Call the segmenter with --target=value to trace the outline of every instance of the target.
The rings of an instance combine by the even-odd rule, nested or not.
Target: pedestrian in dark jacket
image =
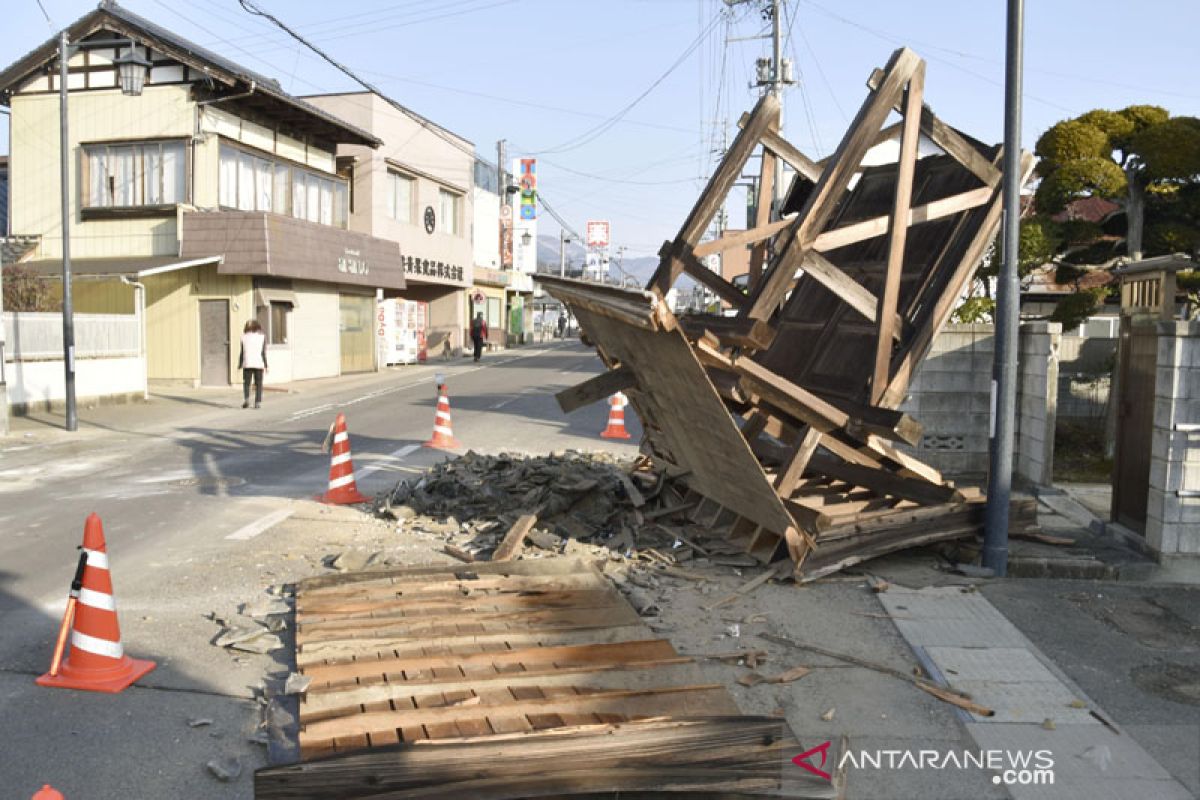
[[[474,347],[474,362],[480,361],[483,347],[488,335],[488,327],[482,312],[478,312],[476,317],[471,324],[470,334]]]
[[[241,348],[238,367],[242,369],[244,402],[242,408],[248,408],[250,401],[250,386],[253,381],[255,389],[255,408],[261,408],[264,372],[268,369],[266,350],[266,338],[258,321],[251,320],[246,323],[241,339]]]

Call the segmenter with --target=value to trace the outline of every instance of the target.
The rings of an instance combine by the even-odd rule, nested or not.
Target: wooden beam
[[[907,224],[912,225],[941,219],[986,204],[992,195],[991,187],[982,187],[941,199],[910,209]],[[812,246],[814,250],[826,252],[885,234],[889,228],[891,215],[874,218],[832,229],[819,235]]]
[[[754,228],[761,228],[769,223],[774,212],[773,202],[776,162],[776,155],[765,147],[762,152]],[[748,272],[747,290],[752,292],[762,279],[762,271],[769,254],[767,240],[762,240],[752,247]]]
[[[519,552],[523,545],[525,538],[537,520],[537,516],[533,514],[525,514],[518,518],[495,550],[491,560],[495,562],[509,561]]]
[[[779,495],[784,498],[790,497],[808,466],[809,461],[823,438],[820,432],[811,426],[807,426],[803,434],[798,441],[792,454],[784,468],[776,478],[774,488]]]
[[[777,131],[769,130],[762,135],[761,140],[764,147],[776,156],[781,158],[801,175],[811,181],[815,182],[819,181],[823,169],[780,135]],[[738,123],[738,127],[744,127],[748,120],[748,115],[743,114]]]
[[[888,254],[884,290],[879,300],[878,321],[878,333],[871,393],[872,402],[879,402],[887,388],[894,336],[897,331],[895,321],[904,262],[904,257],[918,145],[920,113],[923,95],[924,63],[915,70],[908,85],[904,114],[905,124],[903,129],[889,233]]]
[[[721,299],[737,309],[741,309],[747,302],[747,297],[745,293],[726,280],[722,276],[710,269],[688,249],[678,255],[688,275],[711,290]]]
[[[893,54],[886,69],[886,75],[879,89],[867,98],[837,149],[830,165],[823,173],[795,223],[782,236],[781,248],[773,260],[773,267],[741,313],[752,318],[765,320],[770,318],[783,300],[794,273],[777,267],[798,261],[825,226],[877,133],[917,67],[924,62],[908,48],[901,48]]]
[[[761,321],[738,317],[724,317],[689,315],[680,318],[680,323],[689,339],[693,340],[713,336],[722,347],[737,347],[750,350],[766,350],[774,340],[775,332],[771,326]],[[709,341],[710,349],[716,349]]]
[[[880,495],[890,495],[925,505],[933,505],[952,502],[962,502],[963,496],[951,487],[931,483],[920,479],[901,476],[887,470],[847,463],[835,457],[829,457],[817,452],[810,461],[811,471],[867,488]]]
[[[792,216],[756,226],[756,228],[725,235],[720,238],[698,244],[693,251],[694,255],[698,258],[732,249],[736,247],[748,245],[768,239],[787,227],[793,220]]]
[[[986,250],[992,243],[1002,212],[1002,189],[998,185],[993,191],[993,196],[985,217],[933,308],[915,334],[901,362],[894,368],[890,383],[880,404],[892,408],[899,406],[904,398],[913,373],[917,365],[921,363],[938,331],[945,325],[965,286],[974,273]],[[1032,172],[1034,161],[1032,154],[1022,153],[1021,180],[1023,185]],[[997,161],[1004,156],[1000,152]]]
[[[676,238],[677,243],[691,247],[696,245],[740,175],[745,164],[764,133],[779,120],[779,100],[772,95],[766,93],[759,101],[751,113],[746,126],[740,130],[683,224]],[[678,269],[683,266],[669,259],[664,259],[647,287],[661,296],[665,295],[679,275]]]
[[[868,440],[867,445],[868,449],[898,464],[907,471],[932,483],[941,484],[945,483],[944,477],[938,470],[914,457],[900,450],[885,440],[872,434]]]
[[[953,128],[943,122],[928,108],[924,106],[921,113],[921,131],[945,152],[974,174],[989,187],[996,187],[1002,178],[1002,172],[991,163],[969,142]],[[868,86],[873,89],[877,87],[883,78],[882,70],[876,69],[868,80]],[[901,111],[898,104],[896,110]]]
[[[832,293],[862,316],[871,322],[875,322],[877,318],[878,299],[860,283],[844,273],[838,266],[814,249],[805,253],[801,266],[806,274],[810,275]],[[895,338],[900,339],[904,330],[905,321],[897,315],[893,327]]]
[[[903,120],[884,127],[881,129],[872,142],[872,148],[888,141],[901,131],[903,127]],[[830,161],[833,156],[829,156],[815,163],[820,169],[824,169]],[[863,167],[860,165],[860,172]]]
[[[570,413],[578,409],[607,398],[618,392],[623,392],[637,386],[636,376],[629,368],[621,367],[594,376],[577,385],[556,393],[555,398],[564,413]]]

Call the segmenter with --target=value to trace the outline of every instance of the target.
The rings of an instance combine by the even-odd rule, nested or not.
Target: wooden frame
[[[645,430],[644,450],[685,479],[701,502],[693,519],[707,526],[730,515],[729,539],[764,561],[785,549],[801,580],[913,543],[936,540],[938,518],[954,536],[979,529],[978,494],[956,486],[904,448],[919,443],[920,425],[897,410],[919,365],[998,230],[1001,199],[1000,149],[975,142],[939,120],[924,103],[925,62],[903,47],[869,80],[867,97],[832,157],[816,163],[778,134],[778,106],[767,95],[739,122],[740,132],[674,239],[660,250],[660,264],[645,293],[623,292],[550,277],[542,280],[549,292],[575,310],[606,363],[635,386],[628,394]],[[761,147],[760,197],[752,229],[703,243],[701,236],[756,147]],[[661,302],[677,278],[686,272],[735,309],[736,317],[674,317]],[[749,288],[744,294],[700,263],[700,257],[748,244],[752,248]],[[769,203],[777,158],[792,166],[798,174],[781,208]],[[863,166],[868,150],[899,137],[895,163]],[[943,151],[920,156],[922,136]],[[1023,179],[1029,176],[1033,158],[1023,153]],[[578,395],[598,396],[586,383]],[[563,408],[576,402],[568,391]]]

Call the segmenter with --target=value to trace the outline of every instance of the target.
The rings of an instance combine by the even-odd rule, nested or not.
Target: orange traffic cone
[[[37,685],[114,693],[121,691],[156,667],[153,661],[133,659],[123,653],[101,519],[94,512],[86,519],[83,541],[86,561],[75,611],[70,642],[70,653],[59,669],[54,669],[36,679]]]
[[[443,449],[457,449],[463,446],[453,435],[450,409],[446,385],[442,382],[439,386],[439,393],[433,434],[431,439],[423,443],[424,447]]]
[[[48,784],[44,784],[42,788],[32,796],[31,800],[65,800],[64,795],[56,790]]]
[[[318,501],[329,504],[352,504],[370,502],[371,498],[362,495],[357,489],[345,416],[340,411],[335,420],[328,490],[325,494],[317,496]]]
[[[606,429],[600,434],[602,438],[617,439],[631,439],[630,434],[625,430],[624,415],[624,407],[628,403],[623,393],[617,392],[610,400],[610,412]]]

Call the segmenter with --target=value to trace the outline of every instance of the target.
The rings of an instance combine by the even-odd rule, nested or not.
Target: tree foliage
[[[3,267],[3,310],[8,311],[41,312],[61,310],[61,300],[52,281],[23,266],[17,264]]]

